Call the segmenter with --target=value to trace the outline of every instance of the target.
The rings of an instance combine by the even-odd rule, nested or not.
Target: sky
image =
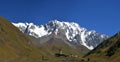
[[[95,30],[100,33],[102,34],[106,34],[110,36],[114,35],[114,34],[120,30],[120,0],[0,0],[0,16],[2,16],[9,20],[9,21],[14,22],[32,22],[38,25],[42,24],[46,24],[47,23],[51,20],[55,20],[56,19],[60,21],[74,22],[78,23],[81,27],[84,27],[88,29],[89,30]]]

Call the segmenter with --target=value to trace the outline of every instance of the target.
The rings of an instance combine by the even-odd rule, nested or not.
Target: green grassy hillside
[[[85,58],[89,58],[91,61],[102,62],[119,62],[120,60],[120,32],[117,33],[117,34],[108,39],[104,41],[102,42],[104,43],[102,43],[95,48],[95,49],[91,51],[86,55],[85,54]]]
[[[83,55],[81,51],[80,50],[73,47],[68,46],[68,45],[63,42],[60,42],[63,40],[57,39],[50,39],[47,43],[43,44],[40,48],[42,51],[46,52],[47,55],[50,55],[52,56],[48,58],[53,60],[51,61],[54,62],[68,59],[71,60],[71,56],[70,58],[71,55],[76,56],[77,56],[77,59],[82,57]],[[62,53],[69,56],[70,57],[56,57],[55,54],[58,53],[59,53],[59,49],[61,49]],[[47,57],[49,56],[45,56]]]
[[[43,53],[41,53],[41,51],[39,49],[32,45],[31,41],[26,37],[28,36],[26,36],[20,31],[9,22],[5,19],[2,17],[0,17],[0,62],[28,62],[41,61],[39,60]]]
[[[74,59],[76,61],[74,62],[79,62],[81,58],[84,54],[85,53],[87,53],[85,52],[84,53],[85,50],[85,49],[87,50],[85,51],[88,51],[88,49],[85,48],[83,46],[83,48],[84,50],[83,52],[82,50],[82,49],[80,49],[82,46],[77,46],[78,48],[77,48],[74,46],[66,44],[63,40],[56,38],[51,38],[51,39],[46,42],[47,43],[39,44],[40,46],[37,45],[38,47],[41,51],[42,52],[44,53],[43,57],[47,60],[43,60],[43,61],[54,62],[73,62]],[[59,53],[59,51],[61,48],[62,53],[68,56],[69,57],[60,56],[62,57],[56,57],[55,54],[58,53]]]
[[[83,55],[80,50],[81,49],[77,49],[73,47],[71,47],[67,45],[63,42],[60,42],[63,40],[57,39],[51,39],[47,41],[50,41],[42,45],[40,45],[40,47],[35,46],[32,42],[34,41],[29,40],[29,38],[24,34],[20,31],[19,30],[19,29],[15,27],[8,21],[2,17],[0,17],[0,62],[64,62],[66,61],[71,62],[75,61],[73,62],[79,62],[79,60]],[[55,54],[58,53],[59,53],[59,49],[61,49],[64,55],[65,54],[68,57],[61,56],[63,57],[56,57]]]

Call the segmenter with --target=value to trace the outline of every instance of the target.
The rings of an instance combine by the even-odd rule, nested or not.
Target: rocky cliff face
[[[99,44],[104,40],[108,38],[108,36],[103,34],[101,34],[93,30],[89,31],[85,28],[81,27],[76,23],[72,22],[61,22],[57,20],[52,20],[54,21],[50,21],[49,23],[42,25],[36,25],[32,23],[13,23],[13,25],[14,25],[18,28],[24,33],[30,36],[32,36],[36,38],[36,39],[39,38],[47,37],[52,36],[49,38],[56,38],[64,40],[67,44],[72,45],[82,45],[86,47],[91,50]]]

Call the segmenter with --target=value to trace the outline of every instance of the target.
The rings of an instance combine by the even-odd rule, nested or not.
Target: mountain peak
[[[38,38],[51,35],[54,34],[56,38],[63,39],[66,41],[75,45],[83,45],[89,49],[91,50],[92,49],[98,45],[99,43],[109,37],[106,35],[100,34],[98,33],[94,30],[89,31],[85,28],[78,26],[80,25],[74,22],[66,22],[62,21],[62,22],[57,20],[53,20],[48,23],[43,25],[39,25],[39,26],[32,23],[13,23],[13,25],[14,25],[20,29],[20,31],[24,32],[22,33],[28,33],[26,34],[37,38]]]
[[[118,31],[117,34],[120,35],[120,31]]]
[[[78,27],[80,27],[79,24],[78,24],[74,22],[70,22],[60,21],[56,19],[51,21],[47,24],[53,23],[52,24],[62,25],[61,26],[67,25],[70,26],[70,25]]]
[[[61,21],[59,21],[57,19],[49,21],[49,23],[59,23]]]

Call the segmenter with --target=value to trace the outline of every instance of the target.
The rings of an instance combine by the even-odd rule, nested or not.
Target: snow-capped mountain
[[[61,22],[57,20],[52,20],[54,21],[50,21],[48,24],[40,25],[36,25],[32,23],[13,23],[13,26],[14,24],[17,28],[21,29],[19,30],[26,34],[32,36],[36,38],[39,38],[45,36],[54,35],[54,37],[62,39],[64,37],[66,40],[67,41],[73,44],[78,45],[82,45],[86,47],[91,50],[104,40],[108,38],[108,36],[103,34],[100,34],[93,30],[89,31],[85,28],[81,27],[76,23],[72,22]]]

